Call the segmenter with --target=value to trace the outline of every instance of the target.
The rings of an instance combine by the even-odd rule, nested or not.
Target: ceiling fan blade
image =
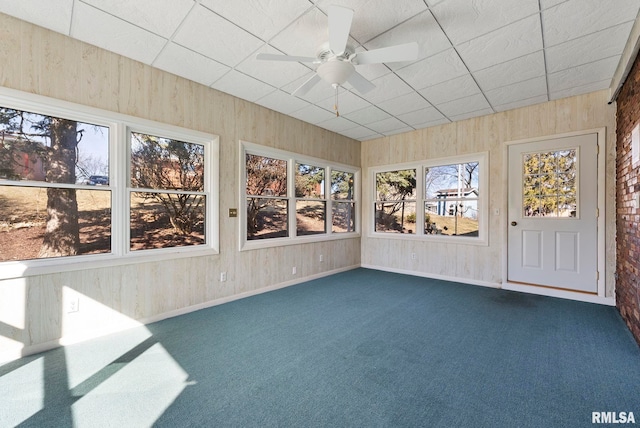
[[[332,52],[337,55],[341,55],[345,50],[348,42],[349,34],[354,13],[354,11],[350,9],[334,5],[330,5],[328,11],[328,24],[329,46]]]
[[[297,96],[302,96],[304,95],[321,80],[320,76],[314,72],[313,76],[306,81],[291,94]]]
[[[356,90],[362,94],[366,93],[375,88],[375,85],[368,80],[358,72],[354,71],[347,80]]]
[[[367,64],[382,63],[406,61],[411,61],[417,59],[418,55],[418,45],[415,41],[410,43],[393,46],[357,53],[356,57],[353,62],[357,64]]]
[[[310,57],[294,56],[284,55],[278,54],[260,53],[256,55],[256,59],[261,60],[283,61],[306,62],[316,62],[317,58]]]

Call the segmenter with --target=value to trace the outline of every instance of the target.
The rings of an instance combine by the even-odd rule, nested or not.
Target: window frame
[[[0,87],[0,105],[4,107],[109,127],[109,186],[100,186],[100,191],[111,191],[111,251],[106,253],[11,261],[0,261],[0,280],[52,273],[140,263],[219,253],[219,137],[216,135],[149,120],[21,91]],[[130,129],[205,146],[205,186],[207,190],[205,238],[205,244],[198,245],[129,251],[130,208],[128,203],[129,193],[129,135]],[[0,185],[23,187],[69,187],[86,190],[96,190],[96,187],[83,184],[72,185],[31,181],[1,180]]]
[[[349,232],[332,232],[332,213],[333,201],[331,195],[331,171],[335,169],[344,172],[352,173],[354,177],[354,189],[352,201],[355,205],[355,212],[356,220],[360,218],[360,190],[358,185],[361,175],[361,171],[359,167],[329,161],[240,140],[239,145],[239,198],[238,202],[239,210],[239,250],[243,251],[305,243],[360,237],[360,221],[356,221],[355,231]],[[287,161],[287,196],[279,198],[288,200],[287,226],[289,233],[287,237],[259,239],[251,240],[247,239],[247,198],[251,196],[246,194],[246,154],[268,157]],[[317,199],[317,201],[326,201],[325,212],[325,232],[298,236],[296,220],[296,201],[309,199],[295,197],[295,186],[296,164],[303,164],[323,168],[325,173],[324,188],[325,199]]]
[[[378,238],[420,240],[456,244],[464,244],[488,246],[488,218],[489,214],[488,205],[489,181],[488,183],[489,158],[488,151],[469,154],[438,158],[406,163],[378,166],[369,169],[369,186],[371,198],[367,206],[367,215],[368,219],[367,236],[373,238]],[[479,195],[477,199],[478,207],[478,237],[425,234],[424,226],[418,227],[417,225],[424,225],[425,217],[425,203],[434,199],[426,197],[425,178],[425,169],[435,167],[470,163],[478,162]],[[377,202],[377,191],[376,174],[402,170],[415,169],[416,173],[416,233],[393,233],[376,231],[375,206]]]

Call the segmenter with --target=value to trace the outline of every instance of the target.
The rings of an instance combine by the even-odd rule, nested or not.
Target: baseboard
[[[87,334],[72,336],[68,336],[55,340],[24,347],[23,348],[5,352],[0,352],[0,364],[6,363],[24,357],[57,348],[61,346],[66,346],[92,339],[127,330],[166,319],[190,313],[195,311],[212,307],[237,300],[261,294],[305,282],[343,272],[359,268],[358,264],[302,277],[254,290],[205,302],[198,304],[162,313],[154,316],[135,321],[135,325],[130,325],[120,328],[114,328],[97,332],[91,332]]]
[[[515,283],[506,282],[502,284],[502,288],[506,290],[513,291],[559,298],[571,300],[598,304],[612,306],[616,306],[615,297],[604,297],[591,294],[551,288]]]
[[[378,266],[374,265],[362,264],[361,267],[376,270],[409,275],[422,277],[446,281],[462,283],[492,288],[500,288],[501,284],[497,283],[466,278],[448,276],[417,271],[408,270],[392,268],[384,266]]]

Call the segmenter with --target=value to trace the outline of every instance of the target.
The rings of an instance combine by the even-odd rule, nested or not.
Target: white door
[[[509,146],[508,281],[593,293],[597,292],[597,134],[582,135]]]

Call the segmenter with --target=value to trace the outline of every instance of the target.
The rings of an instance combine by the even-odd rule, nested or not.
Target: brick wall
[[[640,191],[640,181],[637,177],[640,173],[640,164],[632,165],[631,140],[631,132],[636,124],[640,123],[640,56],[636,61],[617,99],[617,146],[616,169],[617,174],[616,193],[617,266],[616,297],[618,310],[640,345],[640,210],[633,207],[634,194]]]

